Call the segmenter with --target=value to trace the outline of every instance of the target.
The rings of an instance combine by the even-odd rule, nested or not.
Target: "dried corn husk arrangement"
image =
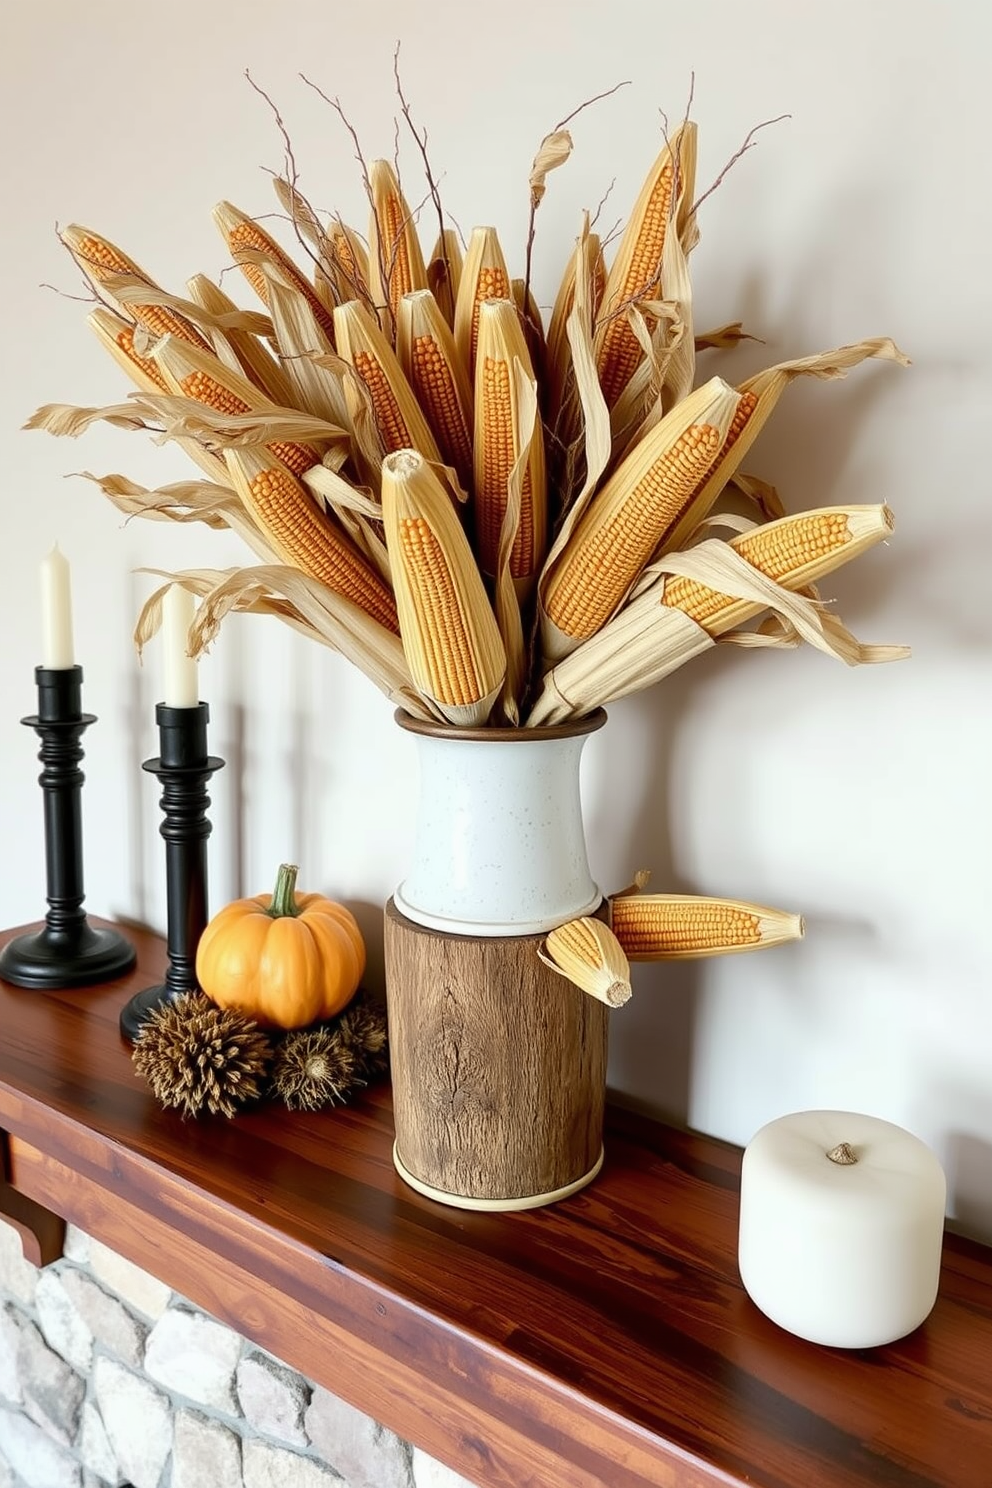
[[[851,664],[896,659],[904,648],[862,646],[821,603],[814,583],[891,533],[887,506],[839,506],[786,516],[773,490],[740,467],[791,380],[837,378],[868,357],[906,364],[895,343],[882,337],[780,365],[738,383],[696,373],[697,354],[733,348],[744,334],[739,323],[697,333],[688,261],[697,241],[695,124],[686,119],[654,159],[610,260],[586,219],[565,262],[548,326],[493,225],[475,227],[464,248],[446,227],[430,250],[392,163],[373,161],[366,171],[371,213],[365,236],[338,217],[322,220],[288,179],[276,179],[276,193],[301,242],[292,256],[255,219],[227,201],[213,211],[225,248],[260,304],[243,310],[204,273],[189,279],[184,296],[168,292],[105,236],[73,225],[61,237],[100,299],[88,322],[136,388],[112,408],[42,407],[27,426],[76,437],[97,420],[178,443],[198,467],[199,477],[151,491],[118,474],[92,478],[125,514],[235,530],[258,561],[244,568],[165,574],[137,620],[139,647],[158,628],[163,587],[177,580],[202,600],[189,642],[194,653],[207,645],[231,610],[269,614],[350,657],[390,699],[418,717],[471,726],[559,724],[661,679],[719,641],[753,645],[813,644]],[[550,959],[595,995],[619,998],[648,910],[657,926],[671,910],[651,896],[615,900],[613,931],[593,920],[545,948]],[[532,209],[573,146],[561,127],[543,140],[530,176]],[[744,917],[729,934],[775,938],[775,922]]]

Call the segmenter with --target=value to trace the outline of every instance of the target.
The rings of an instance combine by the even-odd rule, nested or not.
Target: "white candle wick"
[[[164,701],[167,706],[177,708],[195,708],[199,703],[198,690],[197,662],[188,654],[189,631],[195,617],[194,596],[175,583],[164,593],[162,607],[164,681]]]
[[[42,561],[40,569],[42,601],[42,666],[47,669],[59,670],[70,669],[74,666],[70,572],[69,563],[56,544]]]

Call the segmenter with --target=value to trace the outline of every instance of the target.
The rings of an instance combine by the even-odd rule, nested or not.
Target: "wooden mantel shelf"
[[[874,1351],[844,1352],[810,1346],[776,1328],[749,1303],[736,1274],[736,1226],[740,1151],[726,1144],[611,1111],[603,1173],[589,1189],[556,1207],[508,1216],[464,1213],[423,1199],[401,1183],[392,1168],[389,1087],[372,1090],[352,1106],[316,1116],[294,1116],[274,1106],[235,1119],[185,1123],[160,1109],[134,1071],[116,1026],[123,1001],[161,976],[164,954],[158,938],[138,932],[139,966],[131,978],[98,990],[39,994],[0,984],[0,1127],[5,1136],[0,1207],[17,1210],[27,1232],[48,1213],[72,1221],[290,1364],[486,1488],[687,1488],[748,1484],[755,1488],[985,1488],[992,1486],[992,1251],[948,1235],[938,1304],[926,1325],[898,1344]]]

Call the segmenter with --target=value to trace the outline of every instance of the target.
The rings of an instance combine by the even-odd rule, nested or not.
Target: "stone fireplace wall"
[[[100,1243],[70,1226],[63,1259],[40,1271],[24,1260],[16,1233],[0,1221],[0,1488],[334,1488],[473,1488],[463,1478],[266,1353]]]

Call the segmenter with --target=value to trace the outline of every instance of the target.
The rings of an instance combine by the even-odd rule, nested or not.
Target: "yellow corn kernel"
[[[426,270],[412,215],[393,168],[387,161],[377,160],[370,164],[369,181],[373,204],[369,235],[369,287],[376,305],[388,306],[391,317],[395,320],[400,299],[405,294],[428,287]]]
[[[472,465],[471,436],[463,407],[458,395],[450,366],[437,340],[428,333],[414,338],[412,353],[411,380],[414,391],[434,430],[445,459],[456,468],[464,481],[468,480]]]
[[[84,229],[73,226],[64,230],[62,237],[76,261],[99,287],[116,276],[131,276],[154,288],[154,281],[125,254],[110,241]],[[208,350],[208,343],[188,320],[170,307],[152,304],[135,304],[123,307],[126,314],[156,337],[172,335]]]
[[[754,529],[735,538],[730,545],[749,563],[766,576],[790,589],[802,587],[836,564],[836,557],[854,538],[847,511],[841,507],[785,518]],[[754,611],[755,606],[723,594],[696,580],[676,575],[666,582],[661,604],[683,611],[713,636],[718,636],[740,621],[742,605]]]
[[[459,604],[451,574],[436,536],[424,518],[406,518],[398,520],[403,562],[414,603],[421,617],[420,633],[425,646],[432,696],[450,706],[467,706],[477,701],[485,691],[462,625]]]
[[[631,961],[689,958],[759,948],[802,937],[805,928],[800,916],[739,901],[676,895],[628,894],[611,898],[611,928]]]
[[[371,352],[359,351],[353,355],[353,365],[367,388],[371,398],[375,418],[386,453],[412,446],[412,439],[380,361]]]
[[[512,298],[511,280],[495,229],[491,227],[473,228],[459,282],[455,308],[454,334],[459,356],[470,378],[474,375],[479,333],[480,304],[493,299],[503,300]]]
[[[288,256],[259,224],[229,203],[221,202],[214,210],[214,218],[236,263],[263,303],[268,304],[268,290],[263,269],[252,255],[261,256],[306,298],[319,324],[333,342],[333,318],[308,281]]]
[[[334,321],[339,353],[355,370],[368,392],[376,425],[386,454],[409,448],[415,449],[427,460],[440,464],[441,456],[429,425],[394,352],[373,316],[359,302],[353,301],[335,308]]]
[[[718,426],[697,423],[686,430],[610,510],[594,501],[584,514],[545,595],[546,614],[564,635],[584,640],[596,632],[613,613],[690,495],[706,474],[720,450],[723,438]]]
[[[294,476],[283,465],[262,464],[261,457],[249,450],[231,449],[224,453],[234,484],[263,535],[284,562],[311,576],[362,609],[366,614],[397,635],[399,630],[394,599],[389,589]]]

